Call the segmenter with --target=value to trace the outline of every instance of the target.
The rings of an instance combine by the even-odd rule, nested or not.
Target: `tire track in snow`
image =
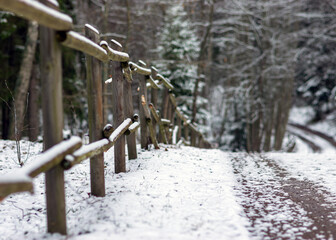
[[[335,204],[326,200],[331,194],[319,186],[309,181],[305,181],[299,180],[289,174],[285,169],[278,166],[275,161],[271,160],[259,155],[232,154],[231,160],[238,184],[235,189],[246,214],[250,221],[249,230],[252,238],[263,239],[331,239],[336,238],[336,226],[335,221],[336,217],[335,208]]]

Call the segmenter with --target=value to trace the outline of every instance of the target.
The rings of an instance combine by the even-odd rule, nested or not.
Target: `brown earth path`
[[[232,166],[238,183],[235,188],[236,194],[241,201],[245,216],[249,219],[250,224],[248,228],[252,239],[336,239],[336,197],[321,186],[318,185],[306,179],[302,180],[292,175],[285,169],[281,167],[273,160],[261,155],[240,153],[231,155]]]

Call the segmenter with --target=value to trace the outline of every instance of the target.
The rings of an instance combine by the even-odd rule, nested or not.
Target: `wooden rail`
[[[0,8],[6,10],[24,18],[33,21],[37,21],[41,25],[56,30],[60,30],[67,31],[72,29],[72,21],[71,17],[59,12],[56,10],[46,6],[38,2],[29,0],[0,0]]]
[[[26,0],[0,0],[0,8],[4,9],[31,21],[35,21],[41,25],[40,40],[43,112],[45,151],[32,163],[13,173],[0,177],[0,201],[11,194],[24,191],[33,192],[32,178],[42,173],[46,173],[46,187],[47,209],[48,232],[67,233],[66,222],[64,186],[63,172],[85,160],[90,158],[91,193],[96,196],[105,196],[104,162],[103,153],[114,146],[115,160],[115,172],[125,172],[125,134],[127,138],[127,143],[129,159],[137,159],[137,154],[135,133],[140,126],[142,148],[149,149],[149,138],[156,149],[160,148],[159,143],[166,143],[172,142],[180,144],[184,142],[188,145],[190,131],[195,138],[190,139],[191,145],[201,147],[210,147],[210,143],[205,140],[203,135],[189,119],[179,108],[175,97],[173,93],[174,87],[167,78],[161,75],[155,67],[147,68],[145,63],[141,61],[137,64],[130,61],[129,55],[122,51],[122,45],[112,39],[111,46],[105,41],[100,41],[100,35],[98,30],[87,24],[85,26],[85,36],[72,31],[72,18],[58,11],[57,7],[47,0],[34,1]],[[82,145],[81,139],[77,137],[72,137],[68,140],[62,141],[63,118],[62,93],[62,78],[61,45],[86,53],[86,58],[89,116],[90,144]],[[101,85],[102,80],[101,71],[101,63],[112,61],[113,79],[112,83],[114,103],[113,107],[114,125],[108,124],[103,128],[102,90]],[[135,74],[139,75],[140,91],[139,95],[140,117],[133,112],[131,83]],[[157,110],[158,90],[164,90],[162,114]],[[175,112],[178,124],[174,129],[175,134],[171,134],[175,119],[174,114]],[[151,104],[147,99],[148,87],[151,89]],[[183,121],[184,139],[180,136]],[[158,126],[159,134],[157,134],[156,126]]]

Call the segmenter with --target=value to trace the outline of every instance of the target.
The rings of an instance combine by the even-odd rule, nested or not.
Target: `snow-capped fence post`
[[[150,113],[150,111],[145,98],[143,94],[141,97],[141,104],[144,111],[144,113],[147,125],[149,129],[151,141],[153,144],[155,148],[155,149],[159,149],[158,143],[156,137],[156,133],[154,128],[152,124],[152,119]],[[146,77],[148,77],[147,75]]]
[[[169,116],[168,120],[169,119],[171,123],[171,131],[172,131],[170,143],[172,144],[173,142],[173,133],[175,122],[175,116],[176,104],[173,104],[170,100],[169,105]],[[169,90],[169,98],[172,93],[172,90]]]
[[[158,89],[154,87],[152,87],[151,90],[151,102],[155,108],[157,107],[158,95]],[[157,78],[158,71],[155,67],[151,67],[153,79],[155,82],[156,76]],[[153,128],[156,129],[157,129],[157,122],[155,118],[154,118],[152,122],[153,124]],[[158,133],[156,137],[158,138],[158,134],[159,135]]]
[[[153,87],[151,89],[151,102],[155,108],[157,107],[158,95],[158,89]],[[153,79],[155,80],[157,77],[158,71],[155,67],[151,67],[152,75]]]
[[[147,74],[147,76],[151,74],[151,70],[140,66],[132,62],[129,62],[132,71],[144,76],[140,77],[139,80],[139,108],[140,122],[141,148],[147,150],[149,145],[148,138],[148,129],[145,116],[144,109],[141,103],[143,95],[145,99],[147,99],[147,95],[146,76]]]
[[[157,112],[157,111],[153,104],[149,104],[149,107],[151,111],[152,115],[155,120],[159,125],[159,130],[161,138],[161,142],[166,143],[164,144],[168,144],[168,141],[166,135],[164,126],[158,113]]]
[[[62,132],[63,128],[62,79],[62,58],[61,47],[56,38],[56,31],[46,27],[40,27],[40,53],[42,92],[43,127],[44,137],[44,149],[46,150],[57,144],[63,140],[63,136]],[[53,233],[67,234],[66,223],[65,198],[64,179],[64,172],[60,164],[45,172],[46,188],[47,218],[48,232]],[[50,1],[44,0],[40,0],[40,2],[56,10],[57,6],[53,5]]]
[[[125,118],[124,109],[124,78],[122,70],[122,63],[118,61],[112,61],[112,72],[113,70],[112,79],[113,77],[112,84],[112,92],[113,102],[112,106],[113,118],[113,125],[115,129],[123,122]],[[125,151],[125,143],[126,143],[124,134],[115,142],[114,152],[115,168],[115,173],[126,172]],[[122,45],[115,40],[111,40],[113,47],[118,51],[122,51]]]
[[[167,118],[168,114],[169,100],[169,90],[165,88],[163,91],[163,93],[162,100],[163,98],[162,105],[162,109],[161,113],[162,118],[168,119]]]
[[[139,101],[140,101],[139,107],[140,109],[139,113],[140,113],[141,134],[141,148],[146,149],[148,149],[149,142],[148,139],[148,130],[145,113],[141,103],[142,99],[142,97],[143,95],[146,100],[147,98],[147,94],[146,77],[144,76],[143,75],[140,79],[140,85],[139,83],[140,88],[139,97],[140,97]]]
[[[103,123],[102,82],[102,75],[101,62],[97,59],[87,54],[86,55],[87,95],[88,107],[89,138],[90,143],[97,141],[103,138]],[[105,189],[104,166],[104,153],[99,154],[90,158],[90,169],[91,187],[91,191],[92,195],[101,197],[105,196]],[[98,31],[89,25],[85,25],[85,36],[92,41],[97,44],[99,44],[100,39]]]
[[[133,118],[134,114],[133,106],[132,87],[131,88],[132,80],[132,76],[130,68],[128,62],[121,62],[122,71],[125,79],[124,84],[124,95],[125,113],[125,117],[128,118]],[[127,145],[128,153],[128,159],[137,159],[136,138],[136,134],[135,132],[126,136]]]

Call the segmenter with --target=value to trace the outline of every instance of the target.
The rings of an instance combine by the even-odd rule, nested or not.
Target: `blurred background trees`
[[[224,149],[231,150],[264,151],[284,149],[283,141],[286,136],[286,129],[289,113],[292,106],[312,106],[315,116],[314,121],[322,120],[327,116],[335,113],[336,78],[335,45],[335,23],[336,3],[332,0],[250,0],[223,1],[215,0],[182,0],[176,1],[156,0],[59,0],[61,10],[74,18],[75,30],[82,33],[85,22],[94,26],[101,31],[101,38],[108,41],[113,38],[120,42],[131,57],[132,61],[142,60],[148,64],[156,66],[169,79],[176,88],[175,93],[183,110],[195,122],[201,126],[205,135]],[[1,136],[5,139],[10,137],[9,127],[12,123],[13,107],[17,86],[20,80],[19,73],[28,37],[28,22],[3,11],[0,14],[0,76]],[[85,60],[83,54],[64,48],[63,55],[63,74],[65,121],[65,127],[73,134],[81,134],[80,129],[87,131],[86,117],[87,113],[86,99]],[[37,47],[29,78],[30,83],[24,106],[25,118],[20,134],[35,141],[40,133],[39,78],[39,51]],[[111,108],[111,92],[110,85],[104,85],[104,105],[106,121],[112,121]],[[105,64],[104,71],[104,78],[110,78]],[[135,96],[138,83],[135,78],[133,88]],[[135,109],[139,104],[135,101]]]

